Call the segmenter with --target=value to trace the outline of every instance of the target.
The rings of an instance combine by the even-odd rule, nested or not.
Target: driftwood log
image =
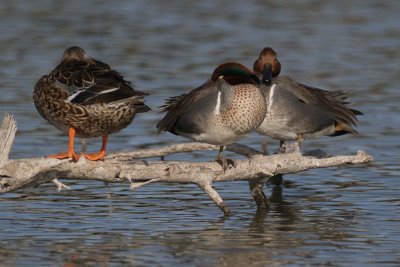
[[[226,214],[230,214],[229,210],[218,193],[212,186],[213,182],[224,182],[236,180],[249,180],[250,191],[258,207],[268,207],[268,201],[263,192],[263,186],[267,180],[278,175],[301,172],[310,169],[346,165],[351,165],[371,162],[373,157],[360,150],[356,155],[348,156],[337,156],[325,158],[318,158],[314,156],[303,156],[298,150],[288,153],[265,156],[260,152],[245,146],[235,144],[228,147],[229,150],[249,157],[242,160],[236,160],[236,166],[224,171],[217,162],[200,162],[153,160],[148,161],[144,158],[152,158],[163,157],[170,154],[182,152],[189,152],[199,150],[217,150],[217,146],[199,143],[189,143],[172,145],[156,149],[146,149],[119,153],[109,154],[104,161],[91,162],[82,158],[77,162],[47,158],[33,158],[9,160],[8,156],[13,142],[16,130],[16,123],[11,116],[6,115],[0,130],[0,194],[48,182],[54,182],[59,189],[70,188],[62,183],[57,179],[74,179],[97,180],[109,183],[128,183],[132,190],[153,182],[192,183],[197,184],[217,205]]]

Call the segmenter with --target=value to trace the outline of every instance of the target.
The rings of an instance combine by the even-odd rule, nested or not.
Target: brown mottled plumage
[[[85,154],[85,158],[92,160],[104,159],[108,134],[120,131],[129,125],[137,113],[149,111],[149,107],[144,104],[143,99],[146,93],[134,90],[129,83],[120,74],[105,63],[88,57],[82,48],[74,46],[65,50],[61,62],[53,71],[39,79],[34,89],[33,96],[34,103],[41,116],[65,133],[69,134],[69,145],[68,152],[50,156],[50,157],[79,159],[79,155],[74,152],[73,143],[75,135],[86,138],[102,136],[103,140],[102,148],[99,153]]]

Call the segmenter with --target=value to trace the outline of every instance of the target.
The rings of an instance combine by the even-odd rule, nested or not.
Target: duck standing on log
[[[244,66],[238,63],[230,62],[218,66],[214,71],[210,79],[199,87],[188,93],[170,98],[162,108],[162,112],[167,112],[164,118],[157,124],[158,132],[168,131],[174,134],[186,137],[199,142],[203,142],[220,146],[220,149],[216,161],[220,163],[224,170],[230,165],[235,166],[233,160],[223,158],[224,146],[231,144],[246,136],[250,132],[256,130],[265,118],[266,110],[265,96],[262,90],[261,80],[250,70]]]
[[[74,151],[74,140],[75,136],[86,138],[102,136],[102,145],[100,151],[96,153],[82,154],[87,160],[102,160],[106,154],[106,147],[109,134],[117,132],[128,126],[133,120],[136,114],[149,111],[149,107],[144,104],[143,98],[147,93],[134,90],[121,74],[105,63],[89,57],[83,49],[77,46],[72,46],[65,50],[60,64],[49,74],[40,78],[34,88],[33,95],[34,104],[41,116],[69,136],[68,151],[48,156],[60,159],[71,158],[75,161],[79,160],[80,155]]]
[[[281,69],[281,65],[276,56],[276,52],[271,47],[266,47],[261,52],[258,59],[254,62],[253,71],[262,77],[262,81],[266,86],[263,87],[266,98],[267,110],[266,116],[263,122],[257,130],[258,133],[268,136],[274,139],[280,140],[281,149],[284,141],[296,141],[299,148],[304,139],[314,139],[323,136],[337,136],[349,133],[355,134],[359,133],[354,128],[358,121],[355,115],[362,115],[363,113],[357,110],[347,107],[349,103],[345,100],[349,97],[349,93],[342,91],[328,91],[312,87],[299,83],[287,76],[283,76],[277,77]]]

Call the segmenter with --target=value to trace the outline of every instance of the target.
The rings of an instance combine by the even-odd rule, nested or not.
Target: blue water
[[[155,111],[139,115],[128,128],[110,137],[109,152],[186,142],[186,139],[167,133],[156,136],[155,125],[162,116],[156,112],[165,98],[191,90],[205,81],[218,64],[228,61],[238,61],[250,67],[264,45],[274,47],[283,66],[282,74],[291,76],[300,82],[326,89],[351,91],[353,106],[363,112],[358,129],[361,135],[322,139],[304,143],[303,150],[320,148],[334,155],[350,155],[361,149],[374,156],[374,163],[351,167],[319,169],[286,176],[283,188],[268,187],[265,192],[271,199],[271,209],[266,213],[257,213],[246,182],[219,183],[215,186],[234,214],[224,218],[219,210],[196,185],[152,184],[131,192],[128,184],[114,184],[107,186],[100,182],[62,181],[73,188],[58,193],[52,183],[1,195],[0,201],[0,266],[146,266],[400,266],[400,197],[399,136],[400,10],[399,1],[248,1],[112,1],[52,1],[48,0],[28,1],[3,0],[0,4],[0,79],[1,83],[0,114],[8,112],[14,115],[19,125],[11,158],[37,157],[66,150],[67,137],[41,118],[32,104],[32,89],[37,80],[52,69],[59,61],[64,49],[71,45],[80,45],[92,56],[108,63],[118,70],[140,90],[150,92],[147,102]],[[175,155],[173,159],[210,161],[215,155],[216,151]],[[239,142],[259,149],[264,138],[255,133]],[[88,140],[90,150],[98,150],[100,139]],[[277,141],[270,141],[270,149],[276,149]],[[234,158],[241,157],[227,153]]]

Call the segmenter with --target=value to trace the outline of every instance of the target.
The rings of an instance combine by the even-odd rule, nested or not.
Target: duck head
[[[273,49],[269,47],[265,47],[260,53],[259,58],[254,62],[253,69],[254,72],[260,74],[264,74],[264,72],[265,68],[269,69],[271,73],[269,74],[273,77],[277,77],[280,73],[281,69],[281,65],[278,59],[277,58],[277,54]]]
[[[233,62],[229,62],[220,65],[215,69],[212,75],[211,80],[215,82],[222,77],[227,83],[231,85],[246,84],[252,84],[257,85],[261,83],[260,79],[254,74],[251,70],[239,63]]]
[[[62,57],[62,61],[69,60],[85,60],[87,57],[87,55],[84,49],[80,47],[76,46],[71,46],[65,50]]]

